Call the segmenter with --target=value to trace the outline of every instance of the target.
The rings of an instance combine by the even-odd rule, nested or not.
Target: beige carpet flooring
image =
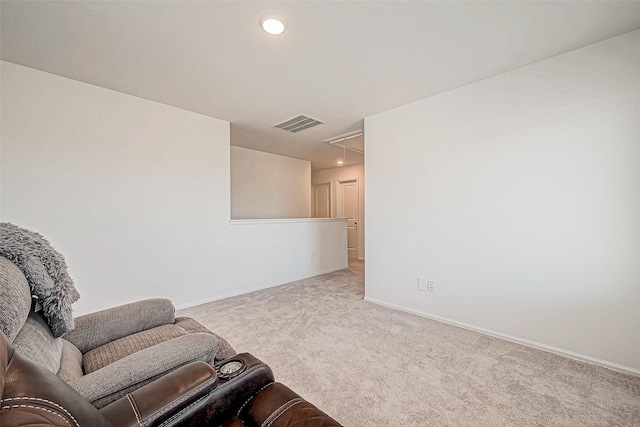
[[[178,314],[192,316],[209,328],[227,338],[239,352],[248,351],[272,367],[277,380],[281,381],[348,427],[447,426],[640,426],[640,378],[619,373],[413,315],[364,302],[363,262],[354,262],[349,269],[182,310]]]

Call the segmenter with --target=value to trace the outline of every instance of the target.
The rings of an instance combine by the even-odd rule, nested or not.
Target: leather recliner
[[[203,425],[233,427],[266,426],[273,427],[326,427],[341,426],[336,421],[280,383],[275,383],[270,368],[248,353],[233,356],[243,361],[246,368],[242,374],[228,381],[223,381],[218,378],[215,368],[204,362],[194,362],[180,368],[132,392],[99,410],[53,373],[16,352],[4,334],[0,331],[0,423],[3,427],[29,425],[112,427],[143,426],[196,426]]]

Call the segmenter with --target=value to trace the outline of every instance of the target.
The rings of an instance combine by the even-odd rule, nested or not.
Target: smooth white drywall
[[[231,146],[231,218],[236,219],[259,218],[309,218],[311,214],[311,162],[239,147]]]
[[[365,177],[364,164],[350,166],[313,171],[312,170],[311,175],[312,186],[313,185],[330,183],[331,199],[331,213],[332,217],[336,217],[335,207],[336,205],[336,185],[339,180],[357,178],[359,185],[359,196],[358,222],[360,229],[358,247],[358,259],[365,259],[365,205],[364,201],[365,191]]]
[[[640,373],[640,65],[640,31],[636,31],[365,119],[367,187],[367,234],[366,299],[371,300],[572,353],[628,371]],[[417,291],[418,276],[435,280],[436,293]]]
[[[180,307],[289,282],[346,267],[346,224],[342,222],[301,221],[230,225],[230,165],[229,124],[230,123],[2,61],[2,107],[1,219],[40,232],[65,256],[81,297],[76,306],[76,315],[144,298],[167,297]]]

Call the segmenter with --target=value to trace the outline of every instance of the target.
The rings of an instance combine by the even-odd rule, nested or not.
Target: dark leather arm
[[[250,354],[244,353],[231,357],[235,359],[242,359],[247,367],[244,372],[228,381],[218,380],[214,368],[203,362],[191,363],[145,386],[101,409],[100,412],[115,426],[122,427],[143,425],[152,426],[162,424],[183,426],[220,425],[236,414],[242,405],[266,386],[274,381],[273,373],[269,367]],[[212,383],[203,387],[199,386],[208,382]]]
[[[104,407],[100,411],[113,425],[122,427],[143,425],[148,426],[158,425],[209,394],[217,387],[218,381],[215,371],[210,365],[204,362],[193,362],[178,369],[140,388],[120,399]]]
[[[219,426],[235,415],[239,411],[242,404],[258,393],[263,388],[274,381],[273,373],[269,367],[251,354],[243,353],[231,357],[234,359],[241,359],[247,364],[244,372],[228,381],[220,380],[218,387],[198,403],[196,408],[188,408],[173,419],[171,425],[188,426],[200,426],[204,425]],[[225,361],[221,361],[218,366]]]
[[[342,427],[339,423],[281,383],[272,383],[266,387],[242,406],[236,417],[227,421],[222,427],[270,426],[275,427],[289,427],[293,426],[318,427]]]

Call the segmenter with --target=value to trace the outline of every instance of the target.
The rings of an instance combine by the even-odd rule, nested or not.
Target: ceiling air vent
[[[321,121],[301,114],[296,117],[287,120],[281,123],[272,126],[292,133],[296,133],[301,131],[325,123]]]

